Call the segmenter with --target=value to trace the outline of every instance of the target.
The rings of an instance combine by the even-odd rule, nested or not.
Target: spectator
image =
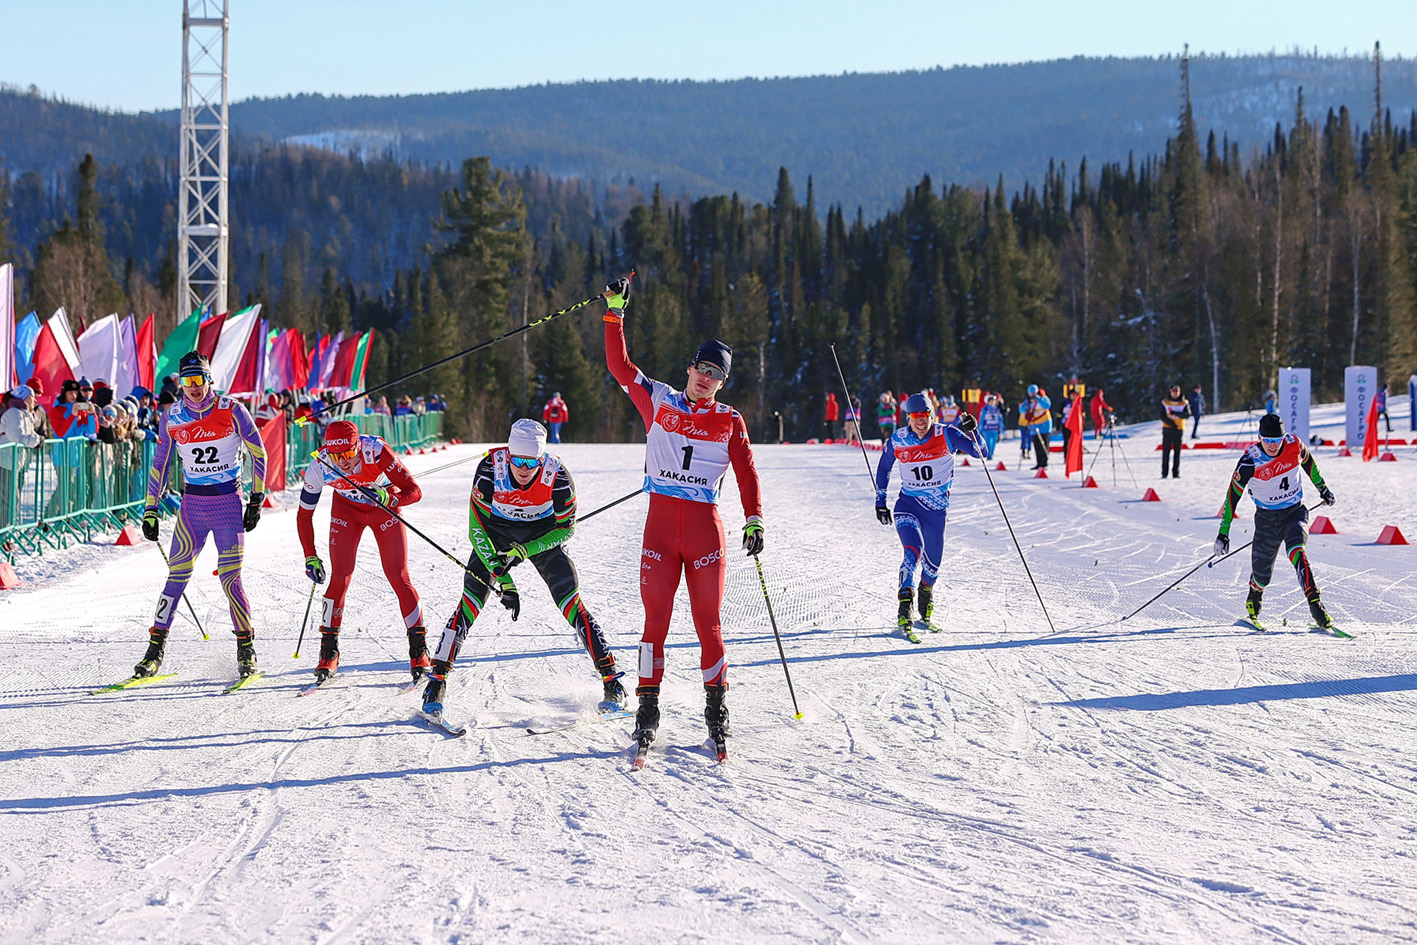
[[[293,393],[289,389],[283,390],[279,394],[279,403],[281,411],[285,414],[287,423],[293,423],[296,415],[295,404]],[[384,401],[384,397],[380,397],[381,402]]]
[[[413,409],[414,415],[421,416],[425,414],[427,410],[424,397],[420,395],[414,398]]]
[[[1379,387],[1374,399],[1378,415],[1384,419],[1386,424],[1386,432],[1390,435],[1392,431],[1391,422],[1387,409],[1388,389],[1386,384]]]
[[[1266,414],[1277,414],[1277,395],[1273,389],[1266,391],[1263,397],[1264,409]]]
[[[253,415],[254,419],[261,421],[272,419],[280,412],[279,399],[274,393],[268,393],[263,402],[256,409]]]
[[[839,432],[840,424],[840,411],[834,393],[830,392],[826,395],[824,414],[826,426],[826,438],[828,442],[841,438]]]
[[[843,430],[843,441],[854,445],[860,442],[858,432],[862,412],[859,398],[854,398],[848,407]]]
[[[443,394],[435,394],[430,397],[428,408],[430,412],[446,412],[447,407],[446,398]]]
[[[895,429],[898,405],[888,390],[881,394],[876,408],[877,416],[877,422],[883,445],[889,440]]]
[[[1186,419],[1190,416],[1190,405],[1181,395],[1182,387],[1178,384],[1173,384],[1170,388],[1168,396],[1161,399],[1162,439],[1162,455],[1161,478],[1166,480],[1168,473],[1168,457],[1170,457],[1170,471],[1172,478],[1179,479],[1179,463]]]
[[[993,459],[996,446],[1004,429],[1004,420],[997,396],[993,394],[986,394],[979,419],[978,430],[984,442],[986,459]]]
[[[1186,397],[1193,421],[1192,439],[1197,439],[1199,420],[1205,410],[1205,401],[1200,384],[1196,384],[1191,392]]]
[[[406,395],[398,397],[394,413],[395,416],[412,416],[414,412],[411,399]]]
[[[556,391],[543,407],[543,420],[549,432],[548,444],[561,444],[560,430],[562,425],[569,420],[569,410],[559,391]]]
[[[386,395],[380,395],[374,407],[373,413],[386,416],[391,416],[391,412]]]
[[[1025,413],[1037,464],[1032,469],[1047,469],[1052,429],[1051,402],[1045,390],[1037,385],[1030,385],[1027,390],[1026,408]]]
[[[114,405],[110,404],[99,408],[95,412],[97,427],[97,440],[102,443],[111,445],[116,443],[114,427],[117,418],[118,410]]]
[[[88,402],[92,403],[95,390],[91,382],[85,377],[81,377],[78,383],[79,401]]]
[[[18,524],[20,506],[23,493],[23,474],[31,459],[30,451],[42,446],[42,438],[35,428],[35,410],[37,399],[33,389],[26,385],[19,385],[4,396],[0,414],[0,526]]]
[[[946,393],[938,408],[937,413],[940,422],[948,424],[954,424],[957,422],[961,412],[961,408],[957,405],[953,396]]]
[[[1103,389],[1098,387],[1091,398],[1090,410],[1094,426],[1094,439],[1102,438],[1104,428],[1109,424],[1113,410],[1112,406],[1106,402]]]

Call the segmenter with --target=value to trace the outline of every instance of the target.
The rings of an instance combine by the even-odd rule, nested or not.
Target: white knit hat
[[[519,419],[512,425],[508,439],[508,447],[511,455],[540,458],[544,454],[547,437],[547,432],[541,424],[531,419]]]
[[[10,396],[18,400],[23,400],[34,395],[33,389],[26,385],[18,385],[9,392]]]

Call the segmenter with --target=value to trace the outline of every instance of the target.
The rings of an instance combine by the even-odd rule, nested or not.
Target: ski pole
[[[1132,612],[1121,619],[1124,621],[1134,616],[1174,588],[1198,570],[1203,566],[1210,568],[1253,545],[1254,538],[1242,545],[1232,549],[1219,559],[1213,553],[1209,557],[1192,568],[1166,588]],[[1308,511],[1312,511],[1320,507],[1323,503],[1321,502],[1307,508]]]
[[[600,513],[629,500],[634,497],[643,493],[645,489],[641,488],[635,491],[596,509],[584,515],[577,518],[577,525]]]
[[[303,618],[299,635],[293,658],[297,660],[300,656],[300,648],[303,642],[303,637],[306,631],[308,624],[308,619],[313,600],[316,584],[312,580],[310,593],[307,603],[307,607]]]
[[[1055,628],[1027,561],[1014,531],[996,487],[987,463],[981,463],[1012,539],[1019,554],[1029,580],[1038,598],[1051,632],[1057,632]],[[981,456],[983,453],[977,433],[972,433],[971,436]]]
[[[762,565],[759,556],[753,555],[759,577],[767,609],[777,646],[794,710],[794,718],[799,720],[803,717],[797,702],[780,636],[771,605]]]
[[[846,405],[848,412],[852,412],[854,403],[848,388],[836,353],[834,344],[829,345],[847,401]],[[853,419],[857,433],[858,441],[873,489],[875,488],[875,476],[864,448],[864,440],[861,434],[859,416]]]
[[[194,608],[187,596],[184,589],[181,595],[182,599],[187,605],[189,612],[198,628],[203,640],[209,640],[209,637],[197,616]],[[167,555],[162,549],[160,542],[157,545],[157,549],[168,568],[171,573],[171,565]]]
[[[486,340],[419,368],[378,386],[361,391],[331,405],[324,409],[332,410],[373,393],[387,389],[426,372],[496,344],[511,337],[528,331],[551,320],[578,310],[603,297],[597,294],[558,311],[545,316]],[[296,420],[297,425],[303,425],[310,419],[301,417]],[[635,274],[633,270],[629,273],[631,280]]]

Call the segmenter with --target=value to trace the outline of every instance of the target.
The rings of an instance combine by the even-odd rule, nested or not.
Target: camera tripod
[[[1122,459],[1135,487],[1139,487],[1125,452],[1118,441],[1118,437],[1115,431],[1115,423],[1114,416],[1109,412],[1106,423],[1106,441],[1110,452],[1114,488],[1117,484],[1117,470],[1116,463],[1117,455],[1121,454]],[[1103,451],[1099,448],[1094,454],[1086,476],[1083,481],[1085,483],[1092,470]]]

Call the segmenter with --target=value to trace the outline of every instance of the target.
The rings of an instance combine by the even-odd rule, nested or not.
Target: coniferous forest
[[[838,387],[830,347],[834,344],[854,393],[869,404],[881,390],[987,388],[1015,400],[1028,382],[1055,388],[1070,377],[1104,389],[1125,419],[1148,419],[1169,383],[1202,384],[1213,411],[1255,405],[1283,365],[1312,367],[1316,400],[1340,398],[1344,365],[1369,362],[1395,382],[1417,370],[1417,113],[1397,122],[1381,107],[1308,114],[1299,90],[1292,115],[1262,148],[1248,150],[1195,125],[1183,67],[1181,105],[1173,134],[1151,154],[1097,166],[1060,156],[1036,185],[971,187],[922,177],[883,216],[816,200],[814,181],[781,169],[768,204],[730,195],[670,196],[649,181],[618,186],[495,167],[487,157],[471,157],[458,168],[430,167],[272,144],[237,153],[232,162],[232,305],[260,300],[276,325],[316,330],[377,329],[367,380],[379,382],[596,293],[611,276],[637,271],[628,328],[632,355],[646,372],[677,384],[698,340],[718,336],[737,349],[724,399],[740,408],[757,438],[817,436],[823,394]],[[18,263],[17,311],[67,309],[76,325],[116,310],[159,313],[159,335],[175,325],[176,166],[158,161],[106,166],[81,154],[68,174],[0,173],[0,257]],[[599,311],[593,306],[408,384],[408,393],[445,393],[451,432],[476,440],[499,439],[512,415],[535,415],[553,390],[572,405],[568,438],[616,440],[639,436],[628,403],[603,368]]]

